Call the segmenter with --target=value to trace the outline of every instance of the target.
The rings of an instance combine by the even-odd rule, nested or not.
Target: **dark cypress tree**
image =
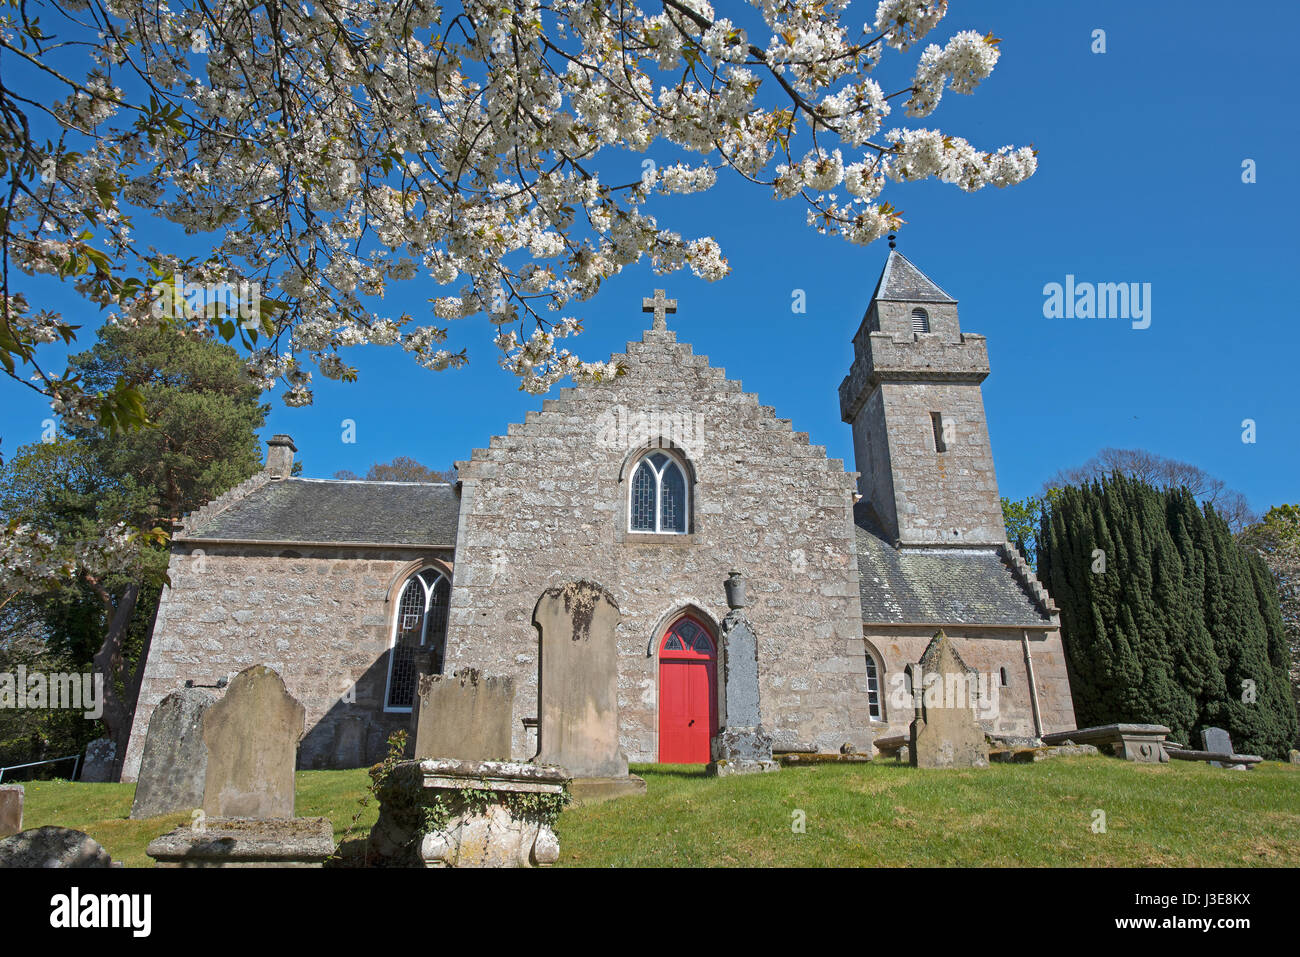
[[[1200,507],[1187,489],[1159,490],[1121,474],[1097,484],[1063,488],[1044,511],[1039,536],[1039,575],[1060,606],[1068,670],[1078,723],[1083,726],[1120,722],[1148,722],[1169,725],[1175,739],[1199,747],[1201,730],[1213,724],[1228,729],[1238,750],[1281,758],[1295,737],[1297,720],[1287,678],[1287,647],[1273,579],[1260,557],[1237,545],[1226,523],[1208,506]]]

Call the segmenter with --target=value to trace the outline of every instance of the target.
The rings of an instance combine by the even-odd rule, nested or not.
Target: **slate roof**
[[[454,547],[457,533],[459,498],[453,486],[445,483],[413,483],[289,478],[263,484],[194,529],[187,529],[186,539],[266,542],[388,544]]]
[[[923,302],[956,303],[955,299],[950,296],[913,264],[896,250],[891,250],[873,295],[872,300]]]
[[[855,512],[862,614],[864,623],[878,624],[991,625],[1043,628],[1052,626],[1051,620],[1024,589],[996,548],[895,548],[883,539],[875,529],[865,508],[860,503]]]

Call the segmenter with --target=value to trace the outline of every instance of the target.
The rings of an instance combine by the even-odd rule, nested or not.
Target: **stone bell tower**
[[[891,250],[863,320],[853,339],[855,359],[839,390],[843,420],[852,426],[861,500],[886,537],[905,545],[991,545],[1006,539],[980,384],[990,372],[984,335],[960,332],[957,302],[895,249]]]

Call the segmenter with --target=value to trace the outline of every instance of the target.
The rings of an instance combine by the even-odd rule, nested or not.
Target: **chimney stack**
[[[279,480],[289,478],[292,470],[296,448],[291,437],[284,434],[275,434],[268,442],[268,449],[266,465],[266,470],[270,472],[273,479]]]

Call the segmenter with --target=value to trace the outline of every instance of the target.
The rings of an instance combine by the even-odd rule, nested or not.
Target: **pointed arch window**
[[[873,721],[883,721],[883,709],[880,688],[880,677],[881,669],[875,656],[871,649],[867,649],[865,654],[867,695],[868,701],[869,718]]]
[[[918,307],[913,309],[911,314],[912,330],[915,333],[930,333],[930,326],[928,314],[923,308]]]
[[[392,712],[410,711],[413,707],[419,673],[441,674],[444,662],[450,583],[446,576],[434,568],[425,568],[407,580],[398,600],[392,638],[385,697],[385,710]]]
[[[684,534],[688,529],[689,501],[689,486],[684,468],[675,458],[662,451],[655,451],[644,456],[635,467],[630,485],[629,512],[629,532],[637,533]]]

